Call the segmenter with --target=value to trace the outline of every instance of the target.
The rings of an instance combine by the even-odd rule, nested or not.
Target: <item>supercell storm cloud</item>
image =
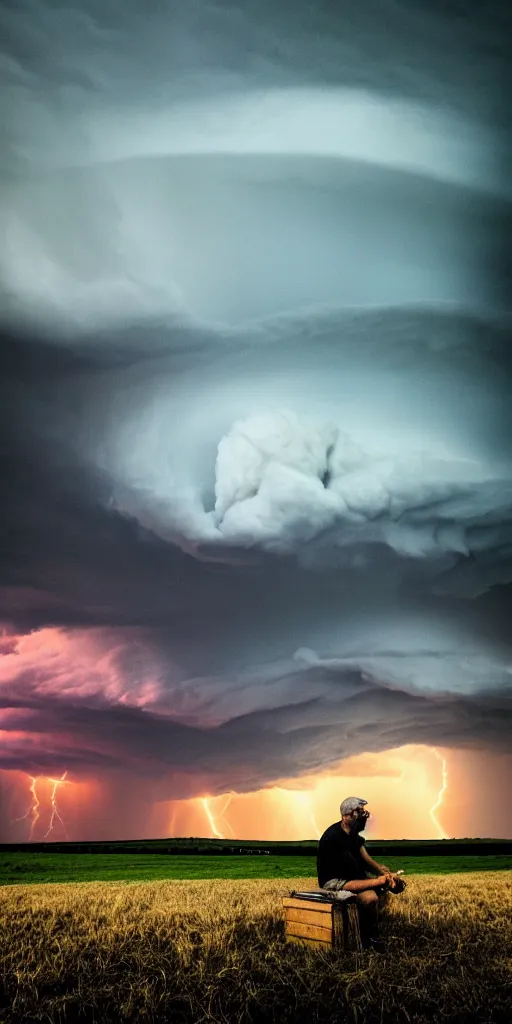
[[[221,4],[108,5],[59,6],[41,1],[3,8],[5,125],[1,204],[4,245],[0,258],[3,318],[1,571],[0,764],[5,786],[15,772],[116,785],[121,772],[155,801],[255,790],[329,768],[350,755],[418,744],[502,754],[510,753],[512,650],[508,623],[512,582],[512,449],[509,287],[511,206],[509,125],[502,96],[507,86],[506,18],[497,5],[484,19],[458,5],[346,4]],[[3,810],[2,838],[12,834]]]

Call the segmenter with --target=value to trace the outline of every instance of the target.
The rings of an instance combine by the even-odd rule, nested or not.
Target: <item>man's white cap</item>
[[[348,814],[355,810],[361,805],[365,805],[369,802],[361,798],[353,797],[349,797],[344,799],[340,807],[341,816]]]

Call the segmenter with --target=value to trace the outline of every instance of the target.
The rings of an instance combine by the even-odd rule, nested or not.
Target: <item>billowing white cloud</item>
[[[512,464],[507,438],[508,374],[505,357],[506,327],[444,312],[390,310],[347,316],[342,311],[283,318],[241,332],[198,332],[199,346],[195,348],[194,329],[189,327],[190,352],[188,363],[180,340],[173,354],[173,332],[169,331],[170,353],[119,371],[119,376],[100,374],[91,394],[101,394],[97,423],[74,439],[111,479],[112,507],[129,514],[159,536],[210,558],[232,560],[234,551],[265,552],[295,557],[304,568],[370,571],[387,550],[396,560],[385,569],[403,582],[412,571],[427,591],[474,595],[511,578],[510,558],[502,556],[511,538]]]
[[[471,529],[478,535],[474,545],[479,552],[496,543],[500,527],[509,532],[512,518],[512,479],[495,477],[485,467],[469,460],[436,459],[424,454],[403,456],[389,449],[372,458],[332,424],[313,426],[290,412],[283,411],[237,422],[220,443],[216,463],[215,518],[223,541],[241,546],[260,544],[265,548],[283,553],[300,551],[305,543],[325,534],[319,545],[333,549],[386,544],[402,556],[420,558],[471,553]]]

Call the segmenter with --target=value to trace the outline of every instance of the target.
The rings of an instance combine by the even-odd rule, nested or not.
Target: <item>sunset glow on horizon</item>
[[[203,797],[199,802],[192,800],[173,804],[172,833],[175,837],[192,834],[199,837],[275,840],[317,839],[327,826],[339,818],[339,804],[346,795],[358,795],[367,800],[371,815],[364,835],[369,839],[407,838],[412,839],[449,838],[440,822],[447,785],[446,758],[432,748],[411,745],[378,754],[361,754],[346,760],[338,773],[330,772],[295,780],[283,780],[281,784],[251,793]]]
[[[346,796],[355,795],[367,800],[371,815],[364,833],[368,840],[507,837],[507,830],[500,829],[492,808],[479,819],[472,810],[475,789],[473,779],[481,778],[485,786],[485,764],[493,779],[501,767],[506,778],[512,766],[510,758],[491,759],[481,755],[418,745],[408,745],[379,753],[364,753],[344,760],[334,769],[295,780],[283,779],[272,786],[245,793],[230,792],[214,795],[205,791],[203,795],[183,800],[157,800],[151,805],[151,787],[141,787],[139,794],[132,785],[112,791],[107,782],[76,780],[64,773],[65,778],[33,777],[21,772],[0,772],[0,782],[7,782],[12,789],[10,825],[1,838],[3,842],[114,841],[118,839],[199,838],[273,841],[316,840],[331,823],[339,819],[339,804]],[[151,809],[145,818],[140,813],[140,792],[144,804]]]

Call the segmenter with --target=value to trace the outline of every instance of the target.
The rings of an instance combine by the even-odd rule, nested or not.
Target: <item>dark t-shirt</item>
[[[335,878],[346,881],[354,879],[365,879],[367,875],[367,866],[361,857],[360,851],[366,840],[359,834],[347,834],[339,821],[330,826],[323,834],[319,841],[317,859],[317,873],[319,886],[323,887],[328,880]]]

